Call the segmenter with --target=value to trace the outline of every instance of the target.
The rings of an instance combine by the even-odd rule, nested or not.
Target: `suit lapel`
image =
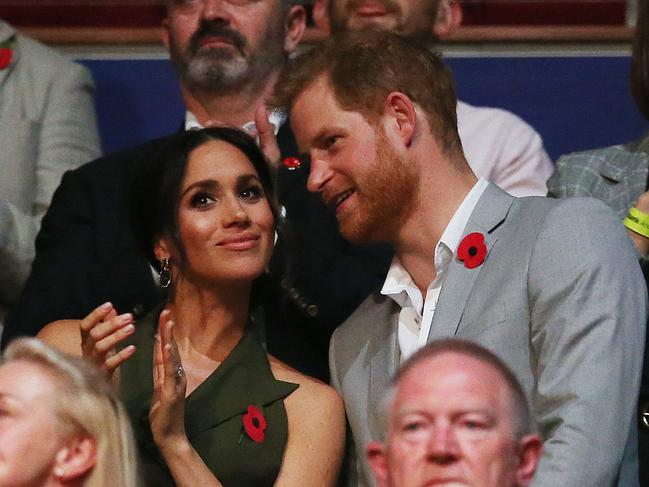
[[[618,150],[609,152],[610,156],[603,160],[600,173],[602,177],[599,183],[601,187],[602,192],[611,193],[611,197],[619,199],[620,203],[617,206],[621,208],[629,208],[634,204],[637,196],[645,192],[647,183],[647,175],[648,169],[647,160],[647,156],[644,152],[635,153]],[[617,184],[611,185],[610,180]]]
[[[253,332],[249,328],[237,345],[222,364],[185,399],[185,428],[189,439],[234,417],[245,413],[249,405],[255,405],[261,408],[286,397],[296,389],[299,385],[277,380],[273,377],[266,355]],[[149,421],[149,414],[153,392],[153,355],[157,318],[164,307],[160,306],[155,309],[141,321],[137,323],[136,332],[125,345],[136,344],[137,352],[122,368],[121,383],[122,397],[127,399],[127,406],[131,420],[139,426],[134,428],[138,442],[161,467],[166,468],[164,460],[158,450],[151,433]]]
[[[468,269],[457,258],[456,252],[449,266],[448,273],[440,294],[428,337],[427,342],[444,337],[451,337],[455,335],[477,278],[483,268],[483,264],[473,269]],[[505,219],[514,199],[495,185],[489,183],[472,214],[462,234],[462,238],[473,232],[479,232],[484,235],[487,254],[484,261],[488,260],[490,252],[498,240],[498,229]]]
[[[187,434],[190,440],[202,432],[212,428],[236,416],[245,414],[249,405],[254,405],[261,408],[286,397],[299,387],[295,384],[276,380],[272,374],[267,357],[254,332],[248,330],[235,348],[221,365],[186,398],[185,423]]]
[[[5,68],[0,70],[0,86],[2,86],[10,73],[16,66],[20,55],[15,31],[10,25],[0,21],[0,45],[7,43],[7,47],[12,48],[12,59],[10,64]]]
[[[389,387],[391,379],[396,372],[400,362],[400,355],[397,332],[398,328],[398,319],[400,306],[390,298],[381,295],[380,299],[384,300],[379,309],[380,316],[367,317],[378,324],[373,328],[369,346],[369,353],[371,360],[369,375],[369,411],[377,411],[384,394]],[[368,414],[370,431],[373,438],[381,438],[384,426],[381,422],[380,414]]]

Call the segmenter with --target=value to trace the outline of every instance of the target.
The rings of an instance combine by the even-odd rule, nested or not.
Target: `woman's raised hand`
[[[118,315],[111,303],[105,303],[94,310],[81,321],[80,326],[82,355],[90,359],[111,376],[116,368],[133,355],[135,347],[130,345],[117,352],[115,350],[116,346],[130,336],[135,329],[133,322],[133,316],[129,314]]]
[[[187,448],[189,443],[186,434],[184,424],[184,412],[186,385],[186,379],[180,356],[173,332],[174,323],[170,318],[170,313],[167,309],[160,314],[158,330],[158,335],[154,348],[154,365],[153,369],[154,391],[149,416],[154,440],[163,455],[172,454],[183,448]]]

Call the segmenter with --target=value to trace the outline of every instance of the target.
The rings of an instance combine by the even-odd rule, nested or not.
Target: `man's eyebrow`
[[[492,419],[496,417],[494,411],[488,407],[476,407],[474,408],[468,408],[459,410],[452,412],[452,416],[459,417],[471,414],[477,414],[484,415]],[[393,417],[396,419],[411,415],[419,415],[430,416],[430,413],[415,406],[413,407],[404,408],[394,412]]]
[[[327,127],[320,129],[320,131],[316,133],[312,140],[312,146],[317,144],[321,144],[324,140],[331,136],[332,133],[335,132],[335,128],[330,127]]]

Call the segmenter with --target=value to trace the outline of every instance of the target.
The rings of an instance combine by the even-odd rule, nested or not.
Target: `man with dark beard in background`
[[[389,255],[358,252],[340,237],[334,216],[323,206],[318,197],[307,192],[308,161],[300,162],[285,114],[275,111],[267,115],[263,106],[286,59],[300,41],[305,25],[304,9],[285,0],[265,0],[242,2],[235,0],[169,0],[163,26],[163,39],[179,77],[181,94],[187,110],[183,126],[184,130],[216,125],[234,125],[256,134],[259,125],[261,145],[275,132],[284,162],[277,169],[279,199],[286,211],[292,248],[280,237],[271,268],[262,308],[256,316],[265,320],[268,351],[302,371],[327,380],[327,346],[332,331],[380,281],[380,276],[389,263]],[[33,335],[52,320],[82,317],[107,300],[114,310],[103,319],[112,319],[117,312],[126,314],[118,327],[123,328],[163,299],[164,290],[158,285],[154,270],[139,253],[130,232],[128,209],[129,184],[140,162],[155,156],[164,139],[157,139],[130,150],[99,159],[65,175],[37,240],[37,255],[26,289],[6,328],[3,345],[17,335]],[[266,147],[271,160],[280,160],[280,155]]]

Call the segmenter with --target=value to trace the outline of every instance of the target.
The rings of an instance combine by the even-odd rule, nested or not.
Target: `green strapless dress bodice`
[[[241,340],[222,364],[187,397],[185,407],[185,428],[190,441],[205,463],[225,487],[256,487],[273,485],[280,469],[288,436],[288,422],[283,400],[296,389],[297,385],[276,380],[272,374],[266,353],[253,331],[248,329]],[[153,440],[149,420],[149,412],[153,389],[153,349],[159,309],[136,323],[136,331],[126,345],[133,344],[137,347],[135,355],[121,366],[121,396],[130,417],[138,446],[141,477],[144,485],[155,487],[174,486],[173,479]],[[251,404],[262,410],[266,423],[263,442],[258,443],[253,441],[245,431],[242,418]]]

